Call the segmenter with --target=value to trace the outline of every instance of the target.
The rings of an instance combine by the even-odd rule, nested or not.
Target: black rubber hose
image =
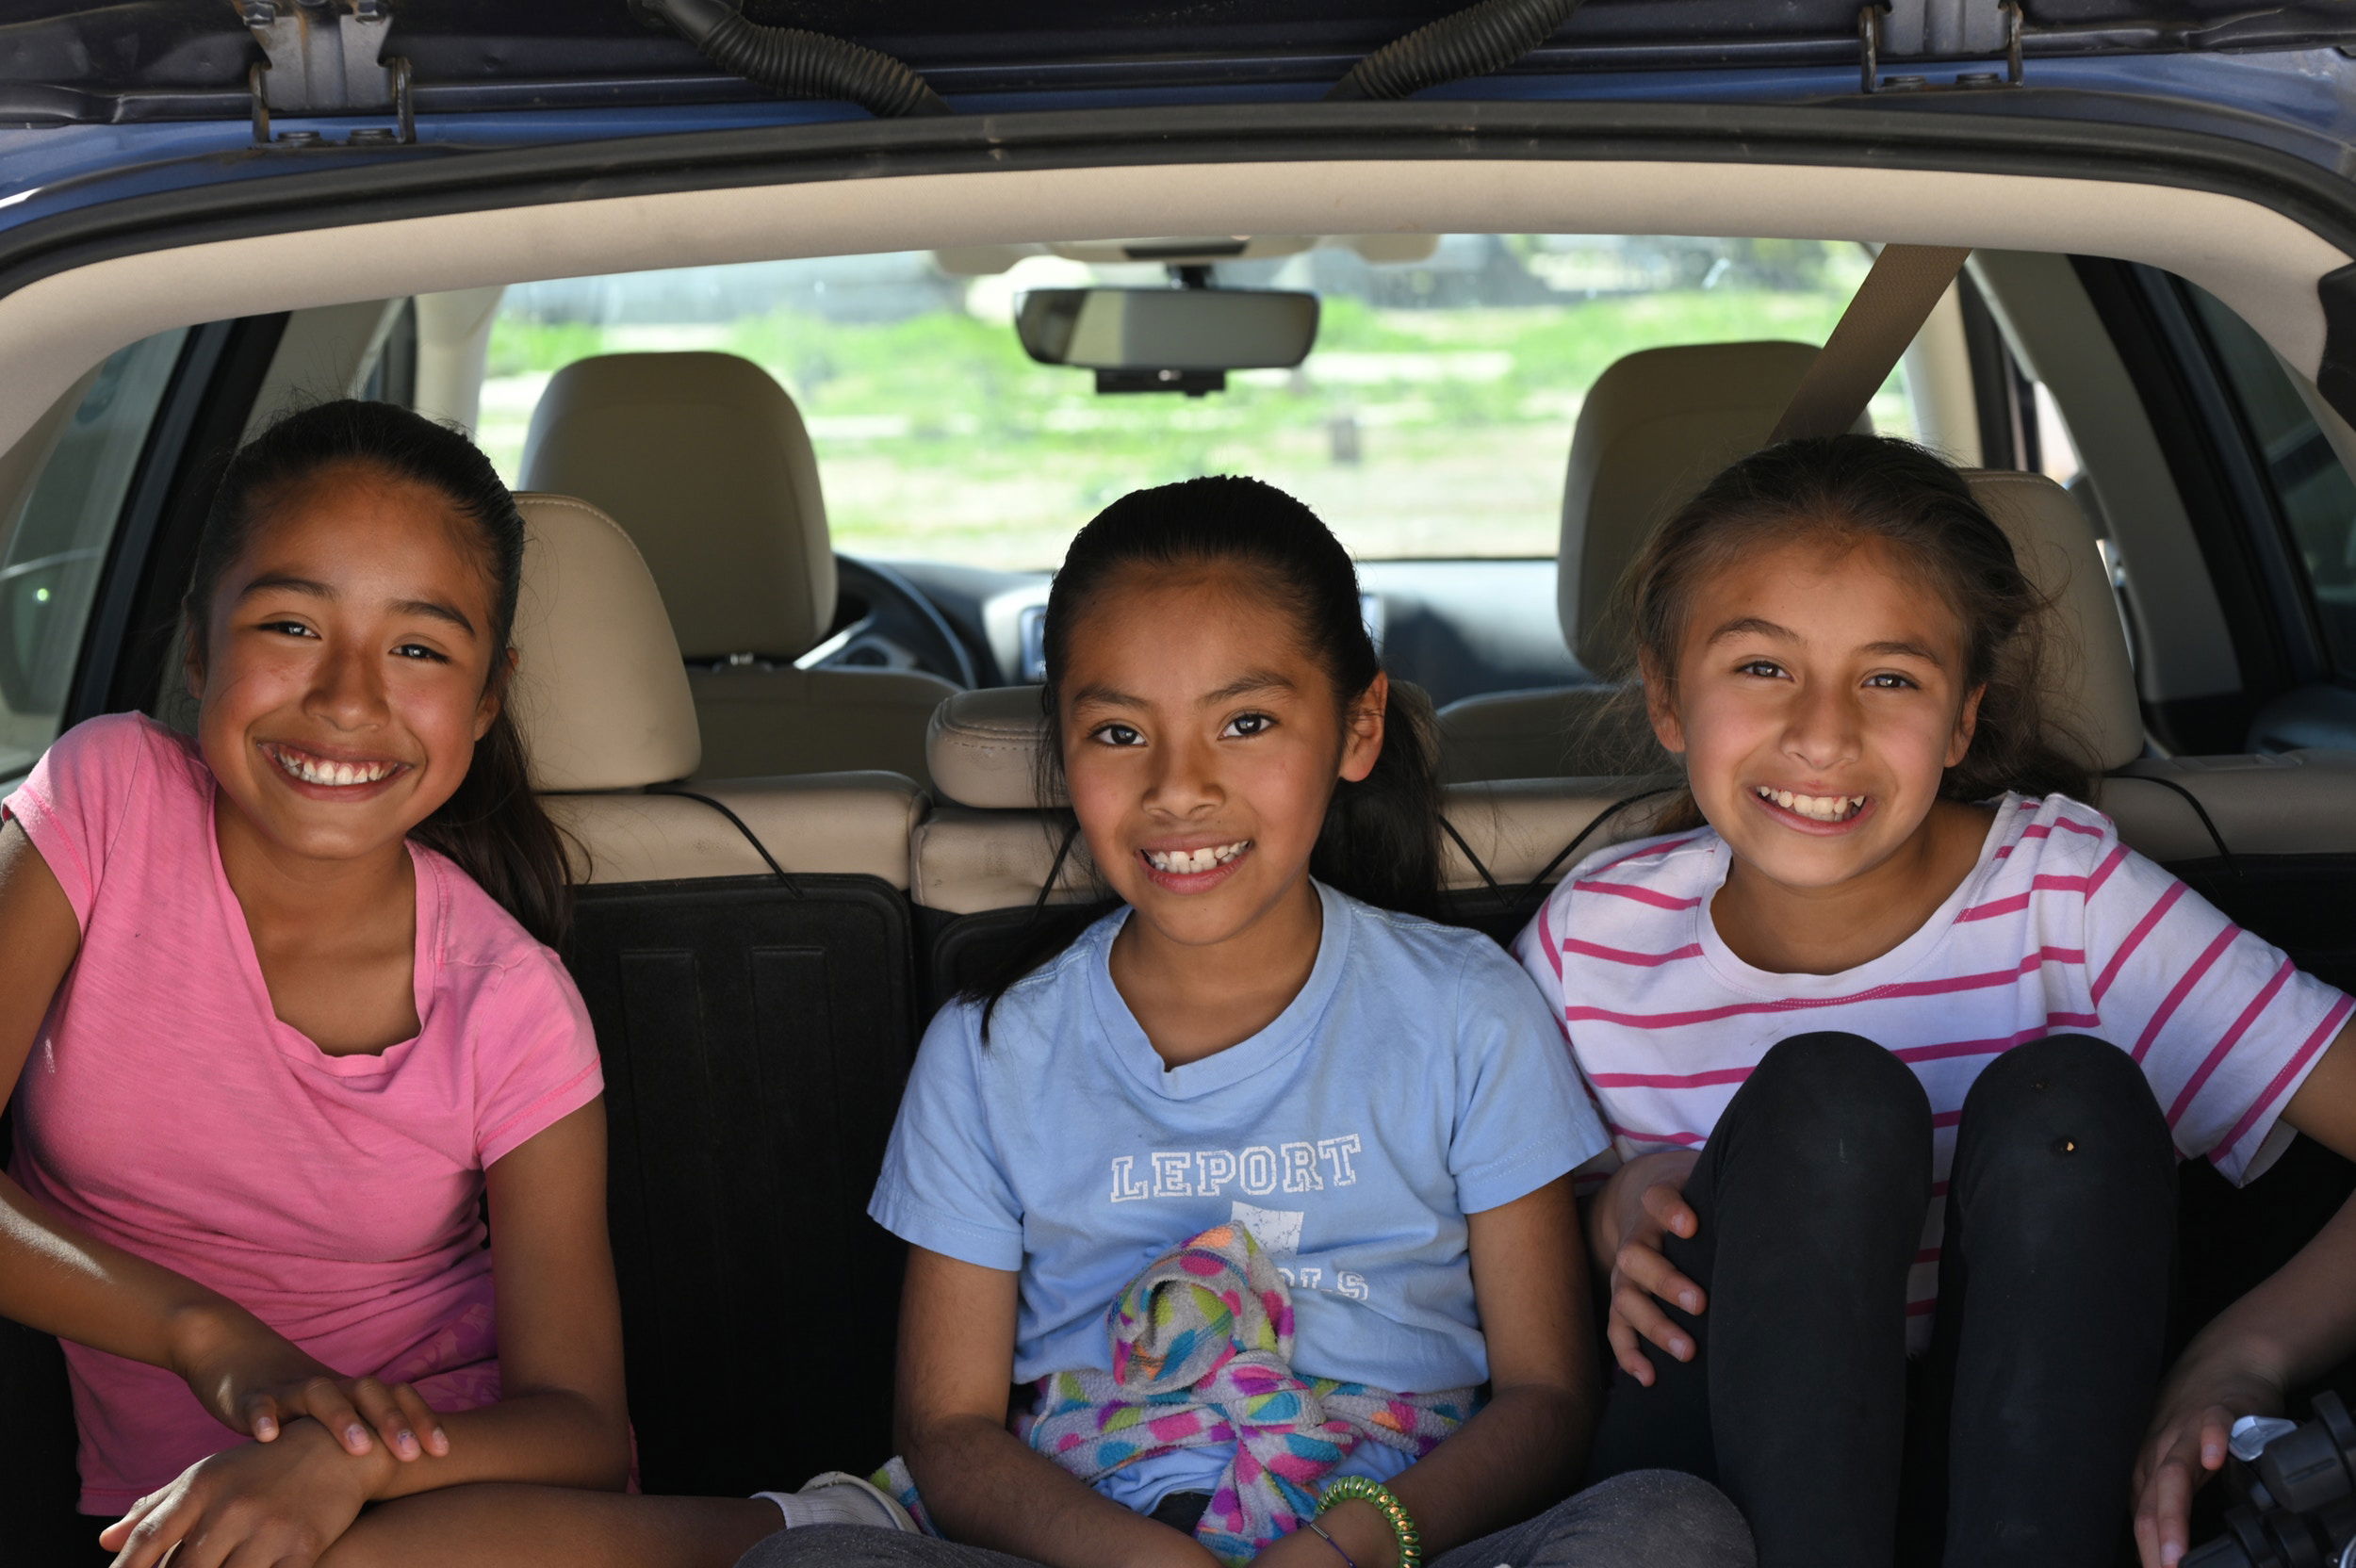
[[[1443,83],[1481,76],[1506,67],[1536,48],[1560,28],[1577,8],[1579,0],[1483,0],[1479,4],[1443,17],[1399,39],[1365,57],[1326,95],[1328,101],[1399,99]]]
[[[846,101],[861,106],[879,118],[949,114],[950,106],[919,74],[899,60],[863,45],[808,30],[770,26],[749,22],[723,0],[644,0],[645,9],[665,21],[720,68],[789,96]]]

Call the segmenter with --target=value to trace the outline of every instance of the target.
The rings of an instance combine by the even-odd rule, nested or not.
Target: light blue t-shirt
[[[1117,1293],[1160,1254],[1216,1223],[1242,1221],[1293,1290],[1297,1372],[1412,1393],[1483,1383],[1489,1376],[1470,1278],[1465,1216],[1515,1200],[1585,1162],[1608,1144],[1546,1004],[1523,969],[1484,936],[1376,908],[1319,885],[1323,921],[1317,959],[1300,995],[1261,1033],[1206,1058],[1167,1070],[1109,976],[1109,947],[1128,910],[1115,911],[1000,999],[984,1045],[977,1004],[946,1005],[928,1028],[903,1101],[869,1214],[908,1242],[974,1265],[1021,1273],[1014,1378],[1111,1365],[1105,1314]],[[1171,1489],[1207,1490],[1227,1455],[1211,1447],[1124,1468],[1103,1490],[1141,1510]],[[1370,1473],[1396,1474],[1408,1456],[1362,1444]]]

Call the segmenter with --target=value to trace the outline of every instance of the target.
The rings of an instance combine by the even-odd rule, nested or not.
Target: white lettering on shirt
[[[1158,1197],[1184,1197],[1192,1195],[1188,1173],[1195,1159],[1191,1152],[1156,1151],[1151,1157],[1154,1172],[1153,1196]]]
[[[1316,1168],[1317,1152],[1315,1144],[1300,1141],[1288,1141],[1280,1146],[1284,1168],[1283,1185],[1286,1193],[1299,1193],[1323,1189],[1324,1183]]]
[[[1113,1186],[1110,1200],[1115,1202],[1142,1200],[1151,1196],[1151,1189],[1147,1184],[1136,1179],[1134,1172],[1135,1161],[1134,1156],[1120,1156],[1112,1160]]]
[[[1153,1198],[1216,1197],[1232,1188],[1255,1198],[1277,1193],[1301,1194],[1358,1184],[1354,1157],[1364,1150],[1363,1135],[1353,1133],[1313,1140],[1288,1140],[1275,1146],[1154,1152],[1142,1157],[1151,1170],[1139,1173],[1139,1156],[1124,1155],[1112,1158],[1110,1202],[1123,1202]]]

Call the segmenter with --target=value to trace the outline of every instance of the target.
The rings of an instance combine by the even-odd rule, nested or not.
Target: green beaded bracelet
[[[1391,1491],[1380,1483],[1365,1477],[1348,1476],[1333,1479],[1321,1492],[1317,1511],[1319,1517],[1340,1503],[1356,1500],[1367,1502],[1383,1514],[1395,1535],[1399,1552],[1398,1568],[1421,1568],[1420,1535],[1411,1515]]]

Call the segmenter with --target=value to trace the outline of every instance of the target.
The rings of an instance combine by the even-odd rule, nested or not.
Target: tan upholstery
[[[931,726],[929,764],[940,792],[952,803],[934,810],[916,831],[912,895],[919,905],[961,915],[1017,906],[1035,900],[1053,860],[1066,817],[1040,809],[1038,761],[1047,735],[1037,685],[962,693],[941,706]],[[1479,784],[1449,789],[1445,809],[1461,837],[1499,882],[1528,882],[1574,836],[1614,804],[1659,783],[1599,778]],[[1084,844],[1076,842],[1058,879],[1057,897],[1082,897],[1092,886]],[[1590,841],[1605,844],[1643,833],[1661,802],[1623,812]],[[1466,890],[1483,886],[1481,876],[1454,841],[1445,845],[1447,886]]]
[[[748,829],[783,869],[794,873],[875,875],[903,890],[909,885],[909,841],[924,813],[924,796],[910,779],[892,773],[843,773],[698,785],[695,792],[718,801],[744,824],[743,831],[709,804],[680,795],[645,792],[695,772],[700,755],[695,710],[655,583],[628,536],[597,509],[571,497],[520,495],[529,537],[515,633],[518,662],[511,701],[532,757],[534,782],[549,813],[568,834],[577,874],[600,884],[765,874],[769,865],[744,835]]]
[[[2117,823],[2122,839],[2142,854],[2164,862],[2216,858],[2218,836],[2233,855],[2356,855],[2356,752],[2304,750],[2280,754],[2139,760],[2100,782],[2096,804]],[[2194,795],[2217,832],[2215,838],[2179,790]]]
[[[836,576],[813,451],[792,398],[762,368],[738,356],[712,352],[609,354],[581,360],[556,372],[534,408],[521,466],[525,487],[581,496],[614,516],[639,546],[663,593],[683,657],[703,662],[745,652],[789,662],[824,638],[835,612]]]
[[[578,361],[555,374],[535,408],[522,465],[527,484],[585,496],[615,517],[630,533],[655,576],[682,655],[703,666],[688,677],[704,740],[700,776],[728,778],[849,769],[884,769],[924,780],[924,724],[954,684],[921,672],[797,668],[793,662],[825,637],[838,609],[836,569],[811,443],[791,397],[761,368],[729,353],[617,353]]]
[[[1496,882],[1509,888],[1532,882],[1545,871],[1550,882],[1593,850],[1645,835],[1675,796],[1674,781],[1666,777],[1592,777],[1475,782],[1449,786],[1445,792],[1443,812],[1463,844],[1450,838],[1444,845],[1443,885],[1453,890],[1468,890],[1486,885],[1464,852],[1468,847]],[[1587,835],[1571,859],[1552,865],[1564,847],[1585,831]],[[1628,802],[1611,820],[1595,826],[1598,818]]]
[[[925,782],[926,725],[933,711],[957,687],[922,672],[832,669],[804,670],[786,665],[688,670],[687,677],[703,734],[704,758],[698,776],[705,778],[756,777],[850,768],[891,771]]]
[[[1617,678],[1628,649],[1615,601],[1620,581],[1649,531],[1726,465],[1762,445],[1817,352],[1807,343],[1769,341],[1666,347],[1629,354],[1610,366],[1588,391],[1574,430],[1563,497],[1557,570],[1558,612],[1564,638],[1583,669],[1597,682]],[[1544,776],[1609,771],[1644,743],[1634,710],[1614,715],[1611,687],[1592,685],[1479,695],[1449,704],[1439,715],[1444,776],[1452,781]]]
[[[1546,778],[1648,768],[1664,760],[1640,702],[1614,684],[1507,692],[1463,699],[1440,711],[1442,777],[1450,784],[1494,779]]]
[[[916,829],[912,850],[911,899],[916,905],[948,913],[966,914],[1022,906],[1034,902],[1053,862],[1063,830],[1056,817],[1041,811],[1004,809],[986,810],[945,806],[935,808]],[[1058,879],[1057,901],[1088,896],[1093,890],[1093,873],[1084,841],[1075,841]]]
[[[1039,686],[1027,685],[962,692],[941,703],[932,715],[927,732],[927,762],[938,794],[965,807],[990,809],[1035,809],[1040,807],[1039,765],[1046,730]]]
[[[891,773],[842,773],[695,786],[695,793],[719,801],[743,822],[784,870],[798,874],[859,874],[875,876],[903,890],[909,886],[910,844],[924,816],[925,799],[910,780]],[[575,872],[594,885],[766,874],[768,864],[736,826],[708,804],[682,795],[622,792],[543,796],[543,805],[573,841]]]
[[[656,586],[631,540],[599,509],[568,496],[522,494],[516,498],[527,526],[527,547],[514,637],[518,661],[509,701],[528,742],[535,789],[557,792],[629,789],[678,779],[695,772],[700,759],[697,727],[688,684]]]
[[[2145,750],[2143,723],[2124,632],[2092,529],[2073,497],[2041,474],[1979,469],[1965,476],[1976,498],[2010,537],[2023,572],[2053,606],[2048,620],[2047,697],[2058,742],[2075,743],[2095,772],[2119,768]],[[1644,755],[1641,712],[1623,702],[1614,712],[1616,687],[1573,687],[1499,694],[1454,703],[1441,714],[1444,770],[1452,783],[1486,777],[1580,775],[1621,771]]]
[[[2022,572],[2053,607],[2047,620],[2046,702],[2056,729],[2053,739],[2080,742],[2087,761],[2098,773],[2120,767],[2141,756],[2147,743],[2124,629],[2093,530],[2079,504],[2061,486],[2041,474],[1979,469],[1966,476],[1975,498],[2009,536]]]
[[[1648,350],[1616,361],[1592,387],[1575,430],[1564,504],[1557,599],[1565,635],[1586,670],[1614,672],[1628,655],[1615,602],[1621,579],[1649,532],[1722,467],[1763,441],[1814,355],[1806,344],[1761,342]],[[1987,470],[1968,475],[1976,496],[2012,538],[2024,572],[2055,604],[2049,684],[2059,729],[2082,741],[2097,771],[2122,765],[2144,750],[2143,727],[2123,634],[2091,527],[2071,497],[2040,475]],[[1586,686],[1500,694],[1460,700],[1440,712],[1444,774],[1450,781],[1616,773],[1644,752],[1644,729],[1634,708],[1615,707],[1612,687]]]
[[[1783,340],[1668,347],[1628,354],[1606,369],[1586,394],[1574,432],[1564,492],[1558,565],[1558,608],[1564,637],[1584,669],[1600,679],[1617,677],[1627,645],[1613,599],[1624,573],[1653,529],[1730,463],[1761,447],[1818,351],[1809,345]],[[1861,416],[1856,429],[1870,433],[1870,422]]]

